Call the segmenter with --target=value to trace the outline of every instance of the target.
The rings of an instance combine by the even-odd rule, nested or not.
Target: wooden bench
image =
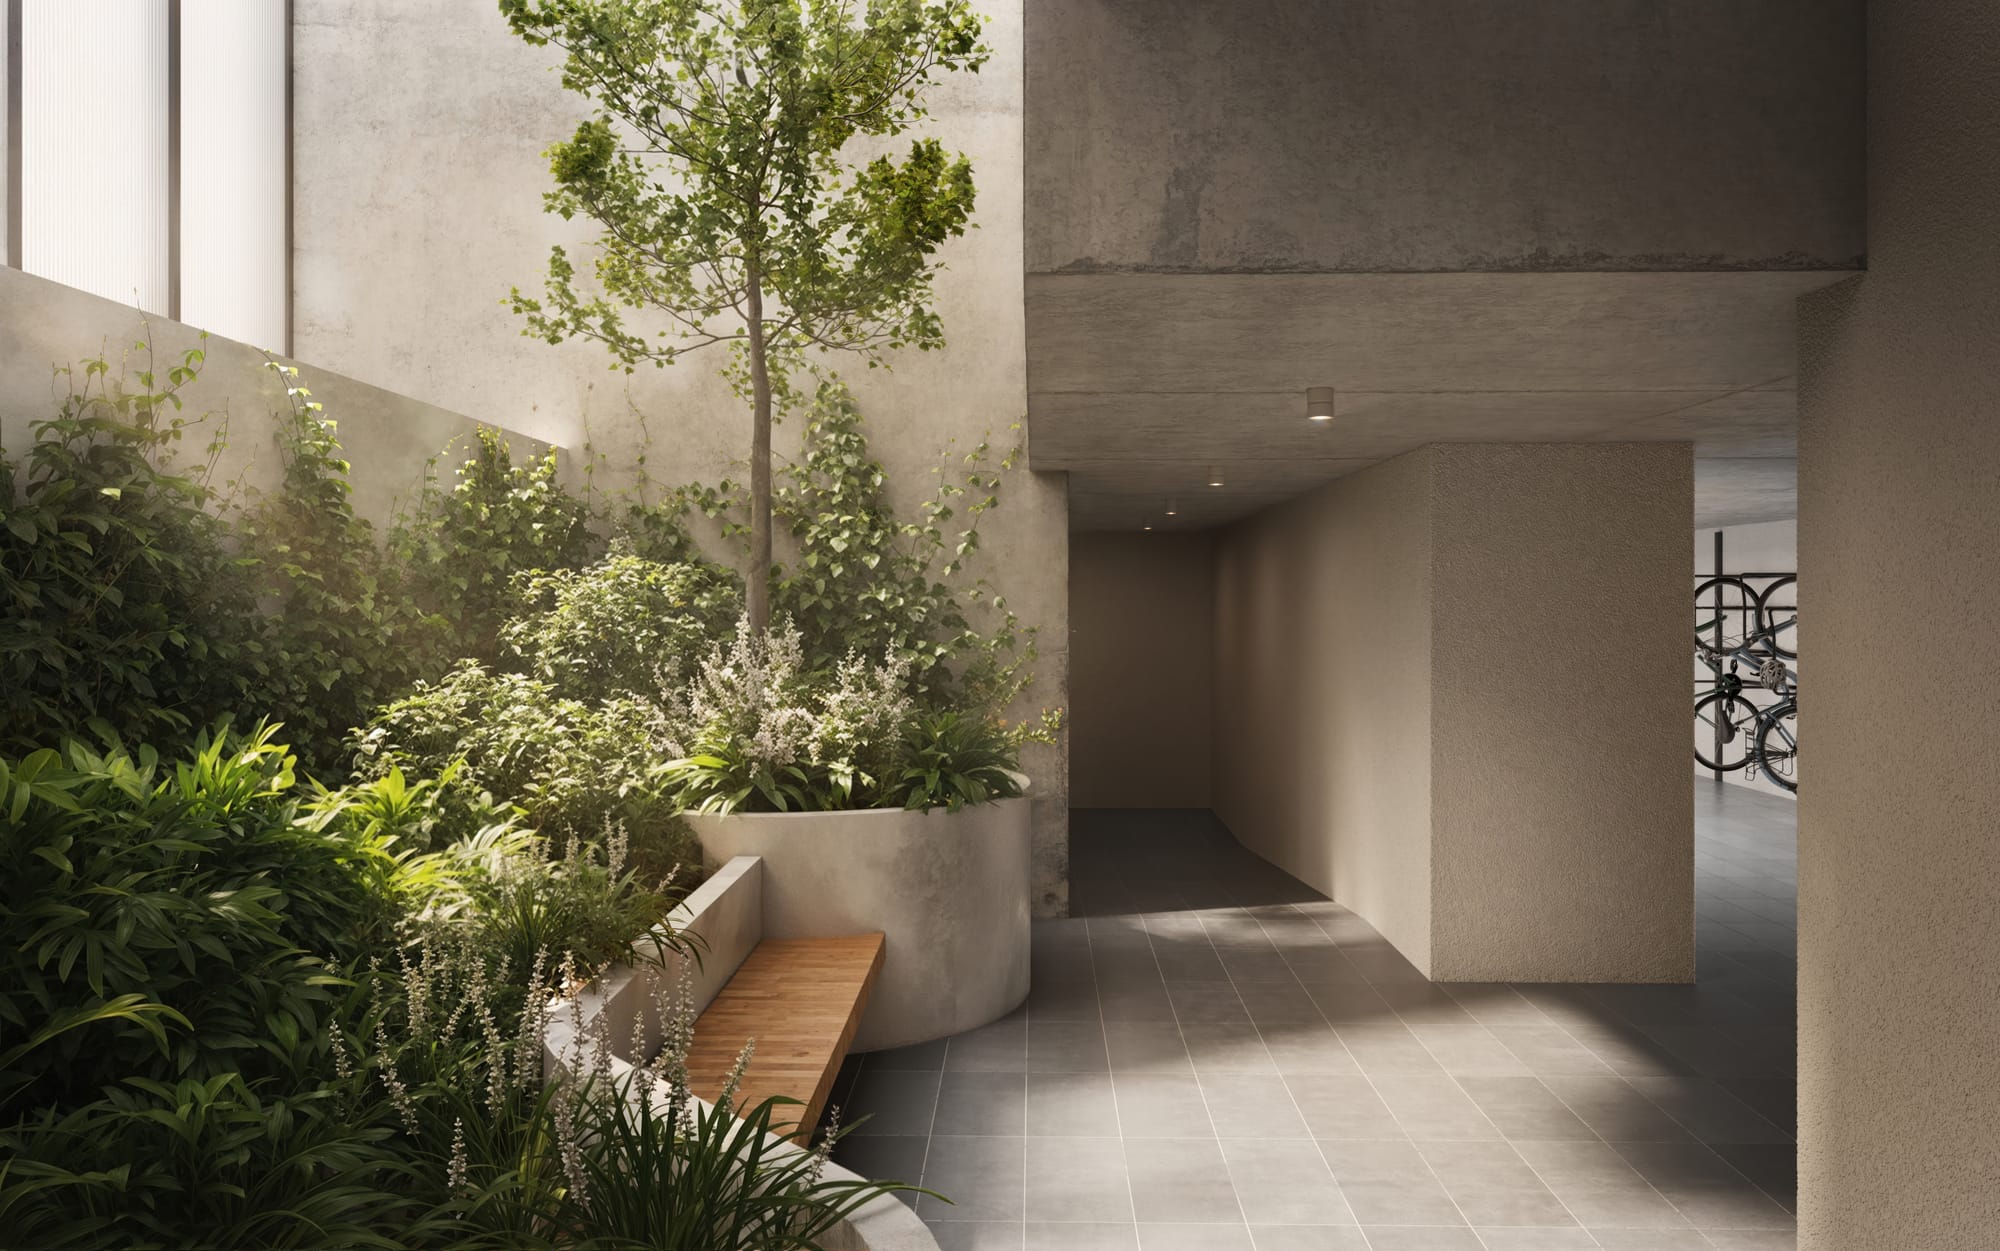
[[[712,1102],[721,1092],[746,1040],[755,1040],[754,1054],[741,1082],[736,1107],[748,1110],[773,1094],[799,1100],[804,1106],[780,1108],[775,1123],[781,1127],[798,1118],[791,1137],[801,1145],[808,1145],[856,1030],[883,959],[884,935],[875,933],[827,938],[761,940],[697,1020],[687,1059],[691,1088],[697,1096]]]

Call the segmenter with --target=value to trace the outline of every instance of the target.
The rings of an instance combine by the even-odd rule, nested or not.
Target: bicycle
[[[1697,587],[1697,608],[1721,613],[1697,625],[1695,635],[1696,655],[1713,673],[1710,690],[1695,701],[1696,724],[1706,731],[1697,736],[1696,758],[1705,768],[1725,772],[1740,769],[1761,771],[1773,784],[1795,794],[1797,787],[1797,675],[1785,661],[1796,657],[1796,615],[1780,616],[1791,606],[1775,604],[1777,589],[1795,582],[1790,576],[1778,580],[1760,594],[1740,579],[1720,575]],[[1758,624],[1738,640],[1726,639],[1723,628],[1731,611]],[[1775,704],[1760,707],[1743,693],[1749,690],[1768,690],[1779,697]],[[1755,674],[1746,678],[1738,669],[1747,664]],[[1713,644],[1701,636],[1712,631],[1717,638]]]

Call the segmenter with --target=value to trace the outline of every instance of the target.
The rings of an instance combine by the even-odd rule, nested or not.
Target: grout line
[[[1136,1198],[1132,1183],[1129,1158],[1125,1152],[1126,1137],[1122,1127],[1122,1113],[1119,1106],[1116,1070],[1109,1057],[1108,1022],[1104,1014],[1101,990],[1094,961],[1094,944],[1086,921],[1084,928],[1086,954],[1092,981],[1092,998],[1097,1010],[1097,1018],[1104,1045],[1107,1082],[1110,1088],[1113,1101],[1113,1126],[1116,1131],[1123,1169],[1126,1175],[1128,1208],[1131,1213],[1135,1247],[1139,1240]],[[1027,1225],[1024,1221],[1024,1245]]]
[[[1147,949],[1154,961],[1155,970],[1159,973],[1161,986],[1178,1036],[1188,1057],[1191,1076],[1198,1096],[1203,1103],[1204,1113],[1210,1123],[1210,1134],[1222,1166],[1222,1172],[1231,1189],[1232,1199],[1235,1203],[1247,1238],[1255,1238],[1250,1233],[1250,1224],[1239,1193],[1237,1192],[1226,1154],[1222,1146],[1222,1138],[1215,1123],[1206,1091],[1202,1084],[1200,1072],[1194,1063],[1194,1054],[1186,1039],[1184,1027],[1180,1019],[1178,1009],[1173,1002],[1171,993],[1167,992],[1164,971],[1159,965],[1157,952],[1153,945],[1153,938],[1150,927],[1145,920],[1147,913],[1134,913],[1139,921],[1141,933],[1145,936]],[[1207,934],[1205,925],[1201,925],[1204,939],[1213,951],[1213,943]],[[1199,910],[1183,908],[1183,912],[1192,914]],[[1140,1238],[1140,1251],[1145,1251],[1143,1237]],[[1135,1233],[1137,1228],[1137,1216],[1135,1203]],[[1261,1033],[1258,1037],[1259,1045],[1263,1045]],[[1228,978],[1228,971],[1225,965],[1223,973]],[[1232,993],[1236,992],[1231,981]],[[1219,964],[1221,956],[1216,952]],[[1249,1013],[1245,1005],[1246,1018]]]

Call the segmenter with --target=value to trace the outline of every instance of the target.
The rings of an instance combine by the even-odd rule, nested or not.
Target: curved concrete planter
[[[748,854],[764,859],[763,935],[771,938],[816,937],[879,931],[885,934],[884,962],[853,1049],[877,1050],[948,1037],[1002,1017],[1025,1001],[1029,987],[1031,801],[1025,796],[950,812],[886,810],[782,814],[688,815],[711,866]]]

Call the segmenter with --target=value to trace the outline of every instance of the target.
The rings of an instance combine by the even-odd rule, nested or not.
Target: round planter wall
[[[819,937],[880,931],[885,935],[884,961],[853,1045],[860,1052],[940,1039],[994,1021],[1022,1004],[1029,990],[1031,815],[1026,796],[950,812],[886,810],[782,814],[688,815],[711,868],[743,854],[763,858],[763,935],[770,938]]]

